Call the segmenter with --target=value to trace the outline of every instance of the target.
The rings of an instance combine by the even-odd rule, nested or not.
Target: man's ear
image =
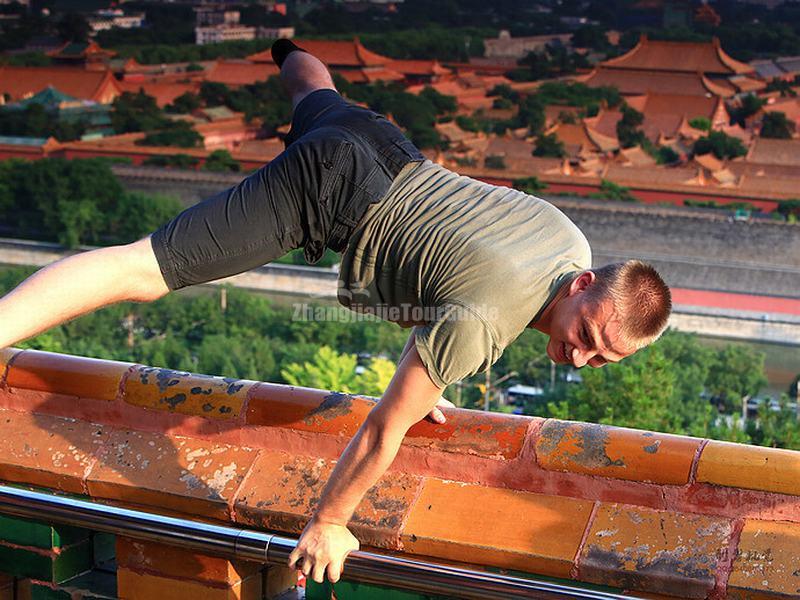
[[[571,296],[584,291],[592,284],[596,281],[596,275],[591,269],[583,272],[570,283],[569,294]]]

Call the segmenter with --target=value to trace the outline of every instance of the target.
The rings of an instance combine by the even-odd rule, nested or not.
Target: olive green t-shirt
[[[432,379],[440,388],[487,369],[544,309],[562,283],[575,273],[591,267],[591,249],[583,234],[561,211],[545,201],[516,190],[484,183],[458,174],[428,160],[409,164],[402,170],[381,202],[371,205],[352,234],[340,266],[338,301],[354,311],[372,313],[405,326],[415,325],[415,346]]]

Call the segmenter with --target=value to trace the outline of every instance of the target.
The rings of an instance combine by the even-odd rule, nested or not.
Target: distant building
[[[367,83],[377,81],[404,81],[404,76],[391,67],[392,59],[380,55],[365,48],[358,39],[348,40],[300,40],[298,44],[326,64],[328,68],[342,76],[352,83]],[[258,63],[265,63],[274,64],[270,51],[266,50],[247,57],[251,61]]]
[[[519,59],[523,58],[531,52],[542,52],[549,46],[559,46],[570,47],[572,35],[570,33],[513,38],[508,30],[502,30],[497,38],[484,39],[485,57],[502,59],[506,58]]]
[[[603,62],[589,74],[578,79],[591,87],[614,86],[625,96],[641,95],[649,93],[712,96],[726,98],[763,89],[766,84],[758,78],[755,70],[752,66],[734,59],[724,52],[717,38],[710,42],[680,42],[651,40],[644,34],[635,47],[623,55]]]
[[[79,67],[92,70],[105,70],[109,62],[116,53],[116,52],[101,48],[95,41],[88,42],[67,42],[57,49],[46,53],[55,65]]]
[[[218,25],[211,27],[195,27],[196,45],[201,45],[240,40],[254,40],[256,37],[256,27],[237,25]]]
[[[0,66],[0,103],[3,98],[12,102],[26,99],[51,86],[65,94],[79,100],[89,100],[103,104],[111,103],[121,92],[118,82],[110,70],[100,71],[60,67],[28,67]]]
[[[130,29],[142,27],[145,17],[144,13],[125,14],[122,9],[109,9],[97,11],[93,16],[88,19],[88,24],[94,33],[107,30],[114,28]]]

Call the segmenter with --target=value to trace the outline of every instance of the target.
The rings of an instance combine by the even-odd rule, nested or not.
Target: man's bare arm
[[[371,412],[340,458],[324,490],[317,512],[305,528],[296,548],[290,556],[289,566],[293,567],[302,558],[302,572],[321,583],[327,570],[328,579],[333,582],[338,581],[346,554],[358,548],[358,543],[346,527],[347,523],[366,492],[380,477],[392,463],[409,428],[428,414],[439,398],[442,390],[433,382],[413,345],[403,359],[381,400]]]
[[[130,244],[97,249],[61,259],[37,271],[0,300],[0,347],[5,347],[34,336],[64,322],[103,306],[123,301],[152,301],[168,293],[169,289],[163,279],[148,237]]]

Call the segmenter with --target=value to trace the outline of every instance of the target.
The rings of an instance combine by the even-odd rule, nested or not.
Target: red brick
[[[229,516],[228,504],[255,459],[256,451],[192,438],[166,436],[162,434],[120,430],[112,433],[107,440],[97,463],[87,478],[88,491],[92,496],[169,509],[179,512],[227,520]]]
[[[77,420],[4,410],[0,410],[0,424],[4,433],[0,438],[0,480],[23,483],[77,493],[84,493],[84,480],[95,460],[94,455],[108,434],[107,428]]]
[[[682,485],[688,483],[691,465],[702,440],[692,438],[599,425],[555,420],[548,420],[543,425],[536,440],[535,448],[538,463],[544,469],[569,472],[635,481],[672,485]]]
[[[259,383],[249,397],[246,421],[248,425],[271,426],[341,436],[352,437],[361,425],[369,412],[375,404],[374,400],[357,396],[307,388],[265,383]]]
[[[558,577],[568,577],[589,519],[594,503],[588,501],[430,479],[426,479],[422,492],[415,504],[403,530],[402,543],[407,552],[484,565],[489,565]]]
[[[798,568],[798,556],[800,556],[800,524],[795,523],[746,520],[741,534],[736,558],[728,582],[728,593],[730,598],[742,599],[759,598],[797,598],[800,594],[800,568]]]
[[[648,591],[688,598],[705,598],[714,588],[715,576],[732,532],[732,524],[727,520],[694,514],[659,511],[618,504],[601,504],[592,524],[579,561],[579,576],[581,580],[617,587]]]
[[[199,375],[155,367],[137,366],[125,380],[123,400],[133,405],[145,408],[215,419],[238,421],[245,405],[248,392],[255,382],[213,376]]]
[[[529,426],[534,419],[520,416],[465,409],[451,409],[447,411],[447,421],[443,424],[434,423],[426,419],[412,426],[405,438],[403,445],[421,447],[427,449],[475,455],[491,458],[511,459],[517,457],[522,449]]]
[[[372,399],[340,393],[260,382],[250,395],[246,420],[248,425],[278,427],[352,438],[376,403]],[[424,419],[410,428],[404,440],[404,445],[424,448],[429,450],[464,453],[489,457],[509,459],[519,455],[531,418],[459,409],[449,409],[447,423],[437,424]]]
[[[7,383],[9,387],[56,393],[66,395],[112,401],[117,397],[122,377],[133,364],[120,362],[32,350],[27,350],[15,359],[8,372]]]
[[[232,561],[224,558],[208,556],[172,546],[117,536],[116,541],[116,557],[117,565],[139,573],[148,573],[173,578],[231,586],[258,574],[264,566],[254,562]]]
[[[325,484],[335,465],[334,461],[291,455],[280,452],[262,451],[235,501],[236,521],[267,529],[295,534],[301,532],[316,507]],[[400,527],[420,487],[420,479],[403,473],[387,472],[367,493],[357,508],[349,525],[352,532],[364,545],[388,548],[398,548]]]
[[[15,357],[23,351],[23,350],[16,348],[7,347],[5,348],[0,348],[0,376],[4,383],[8,365]]]
[[[206,600],[262,600],[262,579],[260,575],[229,586],[213,586],[207,582],[201,583],[193,581],[176,579],[145,573],[138,573],[126,568],[118,568],[117,573],[118,595],[119,600],[184,600],[191,598]]]
[[[749,489],[800,496],[800,477],[788,475],[800,473],[800,452],[794,451],[715,441],[710,441],[703,450],[698,464],[697,481],[737,488]]]

